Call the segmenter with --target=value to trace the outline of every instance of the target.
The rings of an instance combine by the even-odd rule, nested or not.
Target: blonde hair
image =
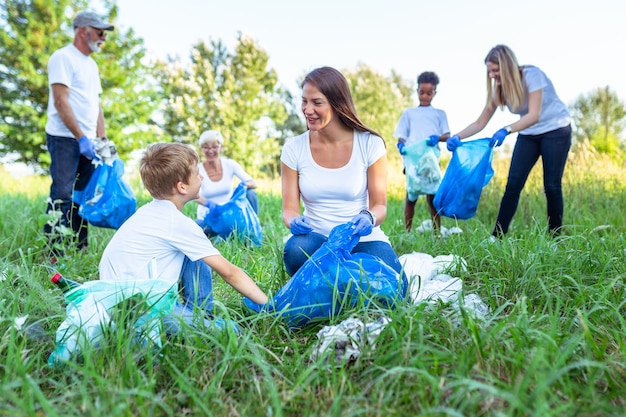
[[[146,188],[154,199],[166,199],[174,194],[177,184],[181,182],[187,185],[193,171],[199,161],[198,155],[194,149],[188,145],[180,143],[157,143],[148,146],[145,151],[140,161],[140,165],[139,169],[141,178]]]
[[[490,78],[488,70],[487,73],[487,101],[493,99],[501,109],[508,104],[511,110],[515,111],[524,105],[526,99],[523,88],[522,81],[521,70],[516,57],[512,50],[507,45],[497,45],[490,50],[485,59],[485,64],[489,62],[498,65],[501,83],[497,85],[494,80]]]
[[[209,130],[204,132],[200,135],[198,142],[198,146],[200,146],[200,147],[204,144],[210,142],[218,142],[220,146],[224,144],[224,139],[222,135],[219,131],[215,130]]]

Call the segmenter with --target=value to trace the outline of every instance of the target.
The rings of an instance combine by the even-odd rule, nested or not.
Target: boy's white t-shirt
[[[170,200],[155,200],[139,208],[117,231],[113,236],[104,251],[99,265],[100,279],[106,281],[143,279],[154,278],[174,283],[178,281],[185,256],[189,257],[191,261],[196,261],[207,256],[220,255],[219,251],[214,247],[194,220],[184,215]],[[154,257],[156,264],[156,276],[149,276],[150,265]]]
[[[420,140],[427,139],[432,135],[442,135],[450,132],[446,114],[443,110],[435,108],[432,106],[419,106],[411,108],[405,110],[401,116],[394,132],[394,136],[399,139],[403,139],[406,141],[405,145],[409,146]]]
[[[303,134],[289,139],[285,144],[282,151],[281,162],[285,163],[288,167],[298,172],[300,193],[304,208],[304,214],[310,221],[314,231],[328,237],[333,227],[351,221],[361,210],[369,208],[369,199],[367,187],[367,169],[387,153],[382,139],[367,132],[354,132],[354,143],[351,158],[345,166],[338,168],[327,168],[319,166],[314,160],[310,151],[309,132]],[[372,234],[360,237],[360,242],[377,241],[389,242],[388,238],[379,226],[373,228]]]

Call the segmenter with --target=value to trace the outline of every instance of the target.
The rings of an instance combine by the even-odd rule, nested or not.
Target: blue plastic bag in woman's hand
[[[261,225],[258,217],[246,196],[247,187],[242,181],[235,189],[229,201],[220,205],[216,205],[208,212],[204,218],[204,223],[210,227],[213,232],[223,239],[227,239],[235,234],[242,241],[250,242],[256,246],[260,246],[263,238]]]
[[[406,279],[377,257],[364,253],[351,254],[350,252],[359,241],[359,236],[355,235],[352,222],[334,227],[328,239],[303,265],[293,276],[273,297],[272,306],[256,304],[244,297],[246,306],[257,312],[273,310],[282,316],[291,328],[305,325],[314,319],[326,319],[340,314],[343,308],[355,306],[360,298],[366,304],[373,301],[386,307],[393,307],[405,296],[408,286]]]
[[[460,219],[469,219],[475,215],[482,191],[494,174],[491,164],[493,150],[490,146],[490,138],[486,138],[464,142],[462,146],[457,147],[450,162],[433,201],[433,205],[439,214],[443,216]]]

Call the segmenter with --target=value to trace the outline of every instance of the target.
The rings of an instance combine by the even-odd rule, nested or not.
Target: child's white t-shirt
[[[185,255],[193,262],[208,256],[221,255],[204,234],[200,226],[192,219],[184,215],[170,200],[155,200],[141,207],[120,227],[111,239],[104,251],[99,265],[100,279],[106,281],[144,279],[162,279],[173,283],[178,281]],[[156,264],[156,276],[149,276],[150,265],[154,257]]]

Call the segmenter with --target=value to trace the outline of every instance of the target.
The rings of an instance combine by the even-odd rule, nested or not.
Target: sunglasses
[[[105,32],[104,30],[93,27],[90,27],[95,30],[97,35],[99,36],[97,37],[101,37],[104,36]]]

